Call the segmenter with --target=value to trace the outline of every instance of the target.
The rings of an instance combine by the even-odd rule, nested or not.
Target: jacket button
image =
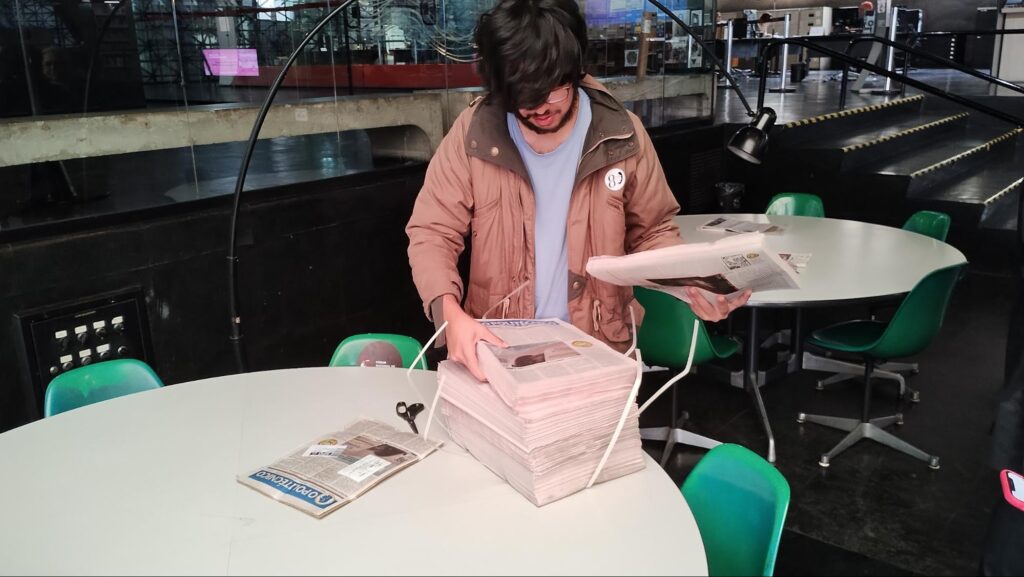
[[[499,149],[496,147],[492,147],[490,150],[490,156],[495,157],[499,156]]]
[[[478,144],[476,140],[472,140],[470,143],[470,148],[472,149],[476,149],[478,146]]]
[[[581,285],[580,281],[574,281],[572,285],[572,288],[576,290],[578,290],[581,286]]]

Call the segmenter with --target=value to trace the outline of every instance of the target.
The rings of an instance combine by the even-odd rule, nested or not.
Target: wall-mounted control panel
[[[79,367],[117,358],[137,358],[152,363],[151,342],[142,294],[140,290],[131,290],[27,311],[17,315],[20,323],[27,364],[33,380],[37,405],[42,406],[47,385],[56,376]]]

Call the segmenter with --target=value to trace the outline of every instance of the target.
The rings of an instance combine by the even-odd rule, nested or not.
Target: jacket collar
[[[624,107],[605,88],[590,75],[585,75],[580,87],[585,90],[591,101],[592,119],[585,140],[583,153],[576,179],[577,183],[586,175],[609,164],[623,160],[639,148],[628,143],[636,139],[632,121]],[[470,155],[515,172],[529,182],[529,174],[508,130],[505,110],[488,97],[483,97],[471,106],[476,107],[464,140],[465,152]]]

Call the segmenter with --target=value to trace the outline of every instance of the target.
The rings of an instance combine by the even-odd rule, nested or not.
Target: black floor
[[[875,416],[904,412],[905,425],[893,428],[900,437],[941,458],[941,470],[931,471],[925,463],[866,440],[837,457],[827,470],[818,466],[818,456],[840,441],[844,433],[816,425],[796,423],[798,411],[859,418],[863,389],[859,381],[839,384],[829,391],[815,391],[815,382],[823,373],[799,372],[761,388],[777,442],[777,466],[791,485],[792,498],[778,559],[777,575],[870,575],[910,573],[936,575],[976,574],[980,550],[993,501],[999,494],[998,478],[987,463],[995,394],[1002,387],[1007,321],[1017,285],[1009,279],[974,271],[959,283],[940,335],[918,359],[921,372],[908,383],[922,392],[920,404],[898,401],[894,383],[876,381],[873,410]],[[680,408],[689,413],[687,428],[717,440],[741,444],[765,457],[767,441],[748,394],[697,373],[680,382]],[[666,471],[680,484],[705,451],[686,446],[676,449]],[[812,329],[835,321],[862,317],[868,312],[864,306],[808,312],[805,326]],[[669,417],[667,395],[642,416],[642,426],[663,426]],[[649,372],[641,395],[650,395],[667,375]],[[664,444],[649,441],[646,448],[657,460]],[[790,323],[790,316],[784,312],[774,315],[782,325]],[[740,310],[735,327],[745,327]]]

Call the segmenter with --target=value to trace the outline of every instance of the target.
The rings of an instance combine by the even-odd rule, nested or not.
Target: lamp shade
[[[756,164],[760,164],[768,143],[768,134],[775,123],[777,117],[775,111],[770,108],[762,108],[749,125],[742,128],[734,134],[727,147],[732,153],[746,161]]]

